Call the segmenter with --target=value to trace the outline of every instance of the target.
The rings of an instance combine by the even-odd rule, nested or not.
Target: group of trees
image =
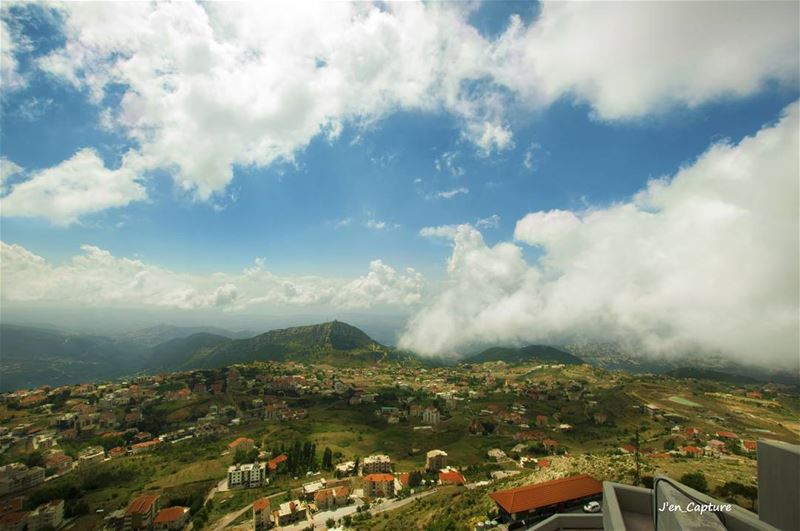
[[[319,468],[319,463],[316,456],[316,444],[307,441],[303,442],[297,440],[291,445],[286,445],[282,443],[279,447],[272,447],[272,454],[276,456],[284,454],[288,457],[283,465],[278,469],[293,475],[303,474],[309,471],[317,471]]]

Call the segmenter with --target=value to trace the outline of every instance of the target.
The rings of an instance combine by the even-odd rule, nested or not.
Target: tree
[[[690,472],[692,473],[687,473],[682,476],[679,481],[687,486],[703,493],[708,493],[708,484],[707,480],[705,476],[702,472]]]
[[[409,476],[408,484],[409,488],[414,488],[420,486],[422,481],[422,474],[418,471],[412,471]]]
[[[325,470],[331,470],[333,467],[333,455],[332,450],[328,447],[326,447],[323,454],[322,461],[322,468]]]
[[[327,528],[330,529],[334,528],[336,526],[335,521],[333,518],[330,518],[326,520],[326,524],[325,522]]]
[[[665,451],[670,451],[675,449],[676,444],[674,438],[670,438],[665,441],[663,446]]]

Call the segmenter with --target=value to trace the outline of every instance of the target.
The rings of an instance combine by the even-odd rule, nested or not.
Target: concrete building
[[[102,446],[92,446],[87,448],[86,448],[78,453],[78,465],[83,466],[101,463],[105,458],[105,452]]]
[[[269,498],[264,497],[257,500],[253,503],[253,527],[255,531],[261,531],[269,528],[272,524],[272,520],[270,508],[271,506]]]
[[[293,501],[282,503],[277,510],[273,512],[273,521],[279,526],[284,526],[300,522],[304,522],[308,520],[308,509],[306,505],[298,500],[293,500]]]
[[[441,415],[438,409],[432,406],[431,406],[424,409],[422,415],[422,420],[424,424],[433,425],[437,425],[441,419]]]
[[[0,467],[0,495],[2,495],[26,489],[39,484],[43,482],[45,477],[45,470],[40,467],[33,467],[29,468],[21,463],[12,463],[7,465]]]
[[[448,464],[447,459],[447,453],[441,450],[435,449],[427,452],[426,457],[426,471],[438,471],[447,467]]]
[[[317,491],[313,496],[314,502],[318,510],[323,511],[331,510],[346,504],[349,498],[350,492],[346,486],[337,486],[339,487],[328,488]]]
[[[378,498],[392,498],[395,494],[395,479],[393,475],[388,473],[373,473],[364,477],[365,487],[365,493],[366,497],[371,499]]]
[[[268,482],[267,476],[268,472],[266,463],[247,463],[249,464],[235,465],[228,467],[228,487],[232,489],[235,488],[252,488],[261,486]]]
[[[372,455],[364,458],[361,469],[363,475],[378,473],[391,473],[392,463],[388,455],[378,454],[376,455]]]
[[[759,515],[755,514],[739,506],[712,498],[666,476],[656,476],[653,489],[608,482],[603,482],[602,501],[602,512],[598,514],[558,513],[528,528],[529,531],[560,531],[576,529],[602,531],[639,531],[709,529],[748,531],[776,531],[780,529],[800,529],[800,507],[797,502],[797,494],[800,487],[800,446],[776,441],[758,441],[758,475]],[[697,507],[710,507],[719,509],[700,512]]]
[[[35,510],[30,512],[28,516],[28,531],[38,531],[46,529],[57,529],[62,523],[64,519],[64,500],[60,499],[56,499],[38,506]]]
[[[159,510],[160,494],[154,493],[141,495],[132,501],[128,506],[125,512],[123,530],[128,531],[146,529],[152,528],[154,519]]]

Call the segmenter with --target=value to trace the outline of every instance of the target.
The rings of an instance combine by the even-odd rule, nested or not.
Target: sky
[[[708,352],[778,366],[794,364],[800,354],[798,287],[798,113],[800,49],[797,2],[536,3],[499,1],[479,3],[330,3],[305,6],[294,3],[3,3],[0,9],[0,213],[2,321],[39,314],[41,321],[69,314],[74,321],[131,312],[160,321],[251,326],[261,317],[334,318],[357,314],[396,322],[395,343],[423,354],[448,355],[477,344],[554,343],[577,339],[625,341],[648,353]]]

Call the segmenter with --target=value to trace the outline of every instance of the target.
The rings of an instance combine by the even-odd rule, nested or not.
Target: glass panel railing
[[[653,492],[655,529],[659,531],[689,530],[694,531],[726,531],[725,516],[719,508],[719,504],[712,499],[704,500],[689,493],[684,486],[667,478],[659,477],[655,480]]]

